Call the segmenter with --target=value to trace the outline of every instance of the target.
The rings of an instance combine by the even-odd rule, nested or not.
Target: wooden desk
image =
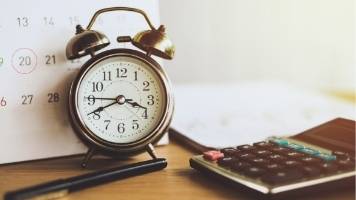
[[[156,148],[159,155],[168,159],[168,167],[164,170],[140,176],[130,178],[123,181],[118,181],[91,188],[75,193],[73,193],[62,199],[68,200],[73,199],[97,200],[98,199],[159,199],[163,200],[170,199],[192,199],[196,200],[201,199],[207,200],[212,199],[254,199],[254,198],[242,192],[215,180],[204,176],[189,167],[188,159],[193,153],[174,142],[167,146]],[[38,161],[10,165],[0,166],[0,191],[1,199],[6,191],[43,182],[77,175],[91,171],[119,165],[149,158],[147,154],[143,154],[128,160],[116,161],[106,158],[98,158],[90,163],[89,168],[84,170],[80,168],[80,162],[82,158],[77,156],[73,157]],[[339,199],[355,199],[355,195],[353,190],[338,192],[329,192],[315,196],[311,196],[302,199]]]

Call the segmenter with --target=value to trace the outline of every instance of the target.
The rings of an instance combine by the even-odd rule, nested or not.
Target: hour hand
[[[125,102],[127,103],[134,107],[139,107],[140,108],[147,109],[147,108],[141,105],[136,102],[128,101]]]
[[[88,115],[98,112],[100,112],[104,110],[104,109],[113,105],[117,103],[118,102],[114,102],[105,106],[101,106],[96,109],[93,111],[87,114]]]
[[[98,107],[98,108],[91,112],[86,115],[88,115],[98,112],[100,112],[104,110],[104,107]]]
[[[90,99],[97,100],[116,100],[116,98],[109,98],[97,97],[93,96],[89,96],[85,98],[89,99],[87,100],[92,100]]]

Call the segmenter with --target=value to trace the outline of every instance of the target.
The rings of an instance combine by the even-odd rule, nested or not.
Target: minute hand
[[[111,98],[97,97],[85,97],[88,99],[103,100],[115,100],[116,102],[117,98]],[[132,101],[132,99],[126,99],[126,101]]]

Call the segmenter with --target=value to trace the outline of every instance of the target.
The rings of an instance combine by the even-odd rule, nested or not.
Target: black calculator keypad
[[[341,171],[350,170],[355,168],[354,160],[348,154],[341,152],[334,152],[337,159],[335,160],[326,160],[312,154],[310,154],[316,152],[308,147],[305,151],[298,151],[300,145],[293,145],[287,147],[266,141],[254,143],[253,145],[241,145],[236,147],[221,149],[220,151],[225,155],[216,161],[219,166],[232,171],[238,174],[262,181],[267,184],[273,185],[284,184],[302,180],[306,180],[324,175],[328,175],[337,173]]]
[[[220,177],[239,186],[244,186],[265,195],[272,199],[288,199],[288,195],[295,194],[302,194],[310,192],[314,192],[314,188],[319,191],[341,188],[352,187],[356,174],[355,163],[356,157],[354,149],[355,133],[355,121],[339,118],[289,137],[277,137],[273,136],[264,141],[257,142],[250,144],[231,146],[229,148],[209,150],[200,155],[193,156],[190,160],[191,167],[205,173]]]

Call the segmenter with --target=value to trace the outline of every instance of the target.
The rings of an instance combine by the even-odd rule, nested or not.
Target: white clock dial
[[[127,56],[113,56],[95,63],[86,73],[79,84],[76,102],[80,117],[87,128],[98,137],[106,141],[116,143],[128,143],[136,141],[148,135],[156,128],[163,116],[166,105],[166,94],[162,81],[154,70],[146,63],[138,59]]]

